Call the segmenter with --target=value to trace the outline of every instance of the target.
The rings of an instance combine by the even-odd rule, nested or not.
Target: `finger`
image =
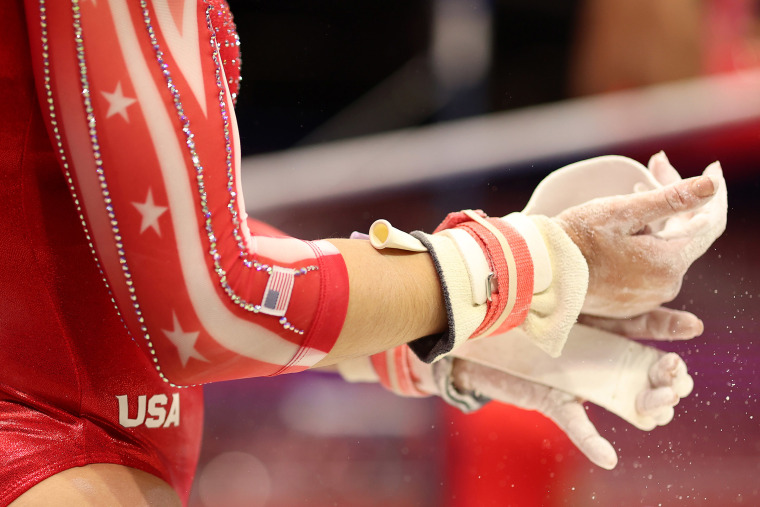
[[[650,384],[654,387],[669,387],[673,385],[674,380],[679,373],[678,370],[680,365],[683,361],[676,353],[667,353],[651,366],[649,370],[649,375]]]
[[[702,176],[708,177],[712,180],[715,187],[715,193],[725,193],[725,187],[726,185],[722,169],[721,163],[717,161],[712,163],[703,171]]]
[[[725,230],[727,210],[728,205],[727,200],[727,188],[722,169],[721,164],[716,161],[708,166],[703,174],[711,178],[716,184],[717,189],[716,193],[717,199],[712,212],[713,218],[719,225],[715,232],[720,233]]]
[[[610,442],[601,436],[588,417],[585,409],[578,399],[574,399],[552,404],[544,408],[544,413],[554,421],[567,435],[571,441],[591,462],[604,469],[611,470],[617,465],[618,457]],[[570,398],[570,395],[555,390],[555,393],[560,393]]]
[[[679,397],[683,398],[689,395],[692,391],[694,387],[694,379],[688,374],[685,363],[681,361],[676,375],[673,382],[673,388]]]
[[[666,408],[675,406],[680,399],[671,387],[660,387],[652,389],[647,389],[638,394],[636,398],[636,409],[638,413],[642,415],[655,416]]]
[[[711,237],[717,237],[725,228],[725,220],[727,204],[726,187],[720,162],[714,162],[707,167],[703,174],[710,177],[717,185],[716,195],[710,202],[691,213],[687,213],[668,219],[663,230],[658,232],[656,236],[666,239],[670,239],[682,237],[694,237],[707,234]]]
[[[714,199],[695,212],[685,213],[676,217],[672,217],[665,222],[665,226],[659,231],[655,233],[656,237],[662,239],[670,241],[681,239],[691,240],[701,235],[712,227],[712,223],[720,219],[715,216],[713,205],[716,199]]]
[[[718,186],[718,181],[714,181],[712,175],[704,175],[698,177],[690,178],[670,185],[663,188],[618,198],[618,204],[627,211],[628,219],[632,232],[638,231],[647,224],[657,220],[669,217],[679,213],[696,209],[705,204],[714,196]]]
[[[659,411],[651,416],[652,418],[658,426],[663,426],[669,423],[673,420],[675,412],[673,407],[664,407]]]
[[[691,392],[694,385],[693,380],[688,373],[685,362],[676,354],[671,352],[663,355],[659,360],[650,367],[649,374],[649,379],[652,386],[656,388],[661,387],[671,387],[676,394],[681,398],[688,396]]]
[[[671,393],[666,392],[671,388],[659,388],[663,391],[654,391],[650,390],[640,393],[636,400],[636,409],[639,414],[649,419],[653,424],[646,430],[650,430],[657,426],[663,426],[669,423],[673,418],[675,413],[674,406],[680,399],[676,396],[675,398],[676,402],[672,405],[669,403],[674,399],[667,396]]]
[[[494,400],[513,405],[526,409],[537,410],[554,421],[567,435],[574,445],[595,464],[608,470],[614,468],[618,461],[616,452],[609,442],[600,435],[588,418],[585,409],[578,399],[569,394],[544,385],[532,382],[501,372],[464,361],[461,370],[471,376],[471,382],[479,393]]]
[[[680,311],[661,307],[647,313],[627,319],[618,319],[585,315],[579,316],[579,322],[586,325],[630,338],[662,340],[672,341],[677,340],[686,340],[701,335],[704,329],[702,321],[690,312]]]
[[[641,316],[643,321],[642,325],[643,329],[640,338],[646,338],[658,340],[666,340],[670,341],[691,339],[702,334],[704,330],[704,324],[697,316],[689,312],[661,307]]]
[[[708,166],[702,174],[717,178],[721,183],[725,184],[722,167],[719,161],[715,161]]]
[[[726,186],[722,176],[720,164],[716,162],[710,165],[705,171],[705,175],[713,179],[717,189],[714,197],[704,206],[692,213],[685,213],[670,219],[674,221],[673,226],[665,228],[655,235],[674,244],[678,242],[683,243],[681,250],[681,256],[686,263],[686,267],[706,252],[712,243],[722,234],[726,227],[727,210],[728,208]],[[686,218],[683,220],[674,220],[677,218]]]
[[[648,164],[648,168],[657,181],[664,186],[680,181],[682,179],[680,175],[672,165],[663,151],[661,151],[651,157]]]

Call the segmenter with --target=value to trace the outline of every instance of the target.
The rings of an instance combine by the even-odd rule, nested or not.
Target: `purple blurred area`
[[[237,506],[286,507],[367,506],[421,507],[500,506],[707,506],[760,505],[760,233],[760,117],[750,121],[610,147],[604,152],[586,151],[570,159],[551,155],[531,163],[448,177],[435,182],[273,209],[255,217],[302,238],[347,237],[355,228],[365,231],[374,219],[385,218],[402,230],[432,230],[449,210],[480,207],[494,216],[523,208],[536,184],[552,170],[579,159],[610,153],[630,156],[646,164],[648,156],[663,148],[683,175],[699,174],[713,159],[722,161],[728,183],[729,211],[727,231],[689,271],[679,298],[669,306],[694,312],[705,322],[705,334],[689,342],[657,344],[682,355],[696,383],[693,393],[679,404],[671,424],[646,433],[591,405],[590,417],[619,452],[619,467],[609,472],[593,467],[536,413],[517,414],[521,425],[506,422],[498,431],[474,414],[464,423],[435,399],[414,400],[397,398],[374,385],[348,384],[325,372],[222,383],[206,387],[205,439],[191,501],[193,507]],[[352,10],[341,2],[231,2],[243,39],[244,87],[238,113],[247,154],[290,148],[413,57],[425,51],[434,26],[430,14],[437,2],[365,0],[366,6]],[[549,2],[495,2],[472,2],[473,8],[490,8],[498,55],[510,65],[493,63],[484,84],[463,89],[441,110],[422,104],[408,126],[569,98],[561,86],[531,86],[530,78],[555,85],[567,79],[573,29],[582,1],[554,10]],[[531,37],[508,37],[505,32],[518,22]],[[436,86],[424,79],[414,84],[433,95]],[[531,26],[557,27],[542,38]],[[497,466],[485,457],[488,453],[504,456]]]

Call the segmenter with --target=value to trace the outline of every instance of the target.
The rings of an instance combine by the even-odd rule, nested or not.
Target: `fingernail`
[[[702,320],[700,319],[698,319],[698,323],[696,331],[695,329],[696,335],[694,336],[699,336],[703,334],[704,330],[704,324]]]
[[[716,192],[718,186],[716,181],[710,176],[702,176],[697,178],[696,178],[692,184],[692,189],[695,195],[699,197],[708,197],[712,195]]]
[[[671,319],[669,326],[670,333],[675,339],[684,338],[688,339],[701,335],[704,331],[704,324],[699,318],[695,317],[687,319],[680,319],[674,316]]]
[[[708,175],[707,175],[711,180],[713,183],[713,185],[716,190],[720,187],[720,183],[721,179],[717,174],[713,173],[712,173]],[[720,164],[718,164],[718,168],[720,169]],[[722,174],[722,169],[720,172],[721,176]]]

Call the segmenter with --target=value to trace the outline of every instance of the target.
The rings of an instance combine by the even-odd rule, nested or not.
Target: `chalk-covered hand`
[[[618,461],[617,454],[612,446],[598,431],[588,418],[582,399],[559,389],[513,375],[499,367],[494,368],[467,359],[447,357],[432,365],[424,363],[412,355],[408,355],[401,370],[408,369],[409,373],[408,379],[413,381],[420,393],[432,394],[440,397],[449,404],[467,413],[478,409],[487,403],[503,403],[526,410],[537,411],[552,420],[591,462],[605,469],[613,469]],[[672,419],[674,400],[666,393],[645,388],[637,391],[636,410],[659,413],[669,410]],[[395,376],[397,381],[385,382],[381,379],[389,377],[382,368],[376,369],[384,386],[401,395],[412,394],[397,388],[403,383],[404,374],[400,375],[398,369],[389,374]],[[654,367],[650,370],[667,383],[668,371]],[[387,354],[399,356],[398,351],[388,351]]]
[[[652,233],[662,239],[687,238],[687,244],[681,252],[684,262],[689,264],[705,252],[707,248],[720,234],[726,228],[727,194],[719,163],[713,163],[706,169],[705,174],[714,176],[719,184],[715,196],[704,205],[694,210],[675,214],[662,221],[651,226]],[[700,335],[704,329],[702,321],[689,312],[673,310],[666,308],[657,308],[649,312],[626,319],[618,319],[584,315],[579,316],[580,323],[631,338],[662,340],[680,340],[689,339]],[[659,152],[650,158],[648,168],[655,180],[663,186],[679,183],[682,179],[676,169],[672,166],[664,152]]]
[[[617,454],[609,441],[602,437],[589,419],[586,411],[580,399],[568,393],[469,361],[456,359],[452,374],[454,385],[463,392],[474,392],[498,402],[509,404],[523,409],[538,411],[556,423],[580,451],[593,463],[608,470],[614,468],[618,461]]]
[[[471,398],[486,399],[515,406],[527,410],[537,411],[554,421],[576,447],[593,463],[601,468],[612,469],[617,465],[618,457],[613,447],[598,431],[588,417],[583,398],[569,392],[534,381],[518,377],[502,370],[464,359],[454,359],[451,381],[462,399],[468,393]],[[604,408],[645,430],[650,430],[657,426],[668,424],[674,416],[674,406],[692,391],[693,383],[686,370],[686,365],[676,353],[656,353],[652,347],[646,349],[649,361],[633,361],[630,367],[643,374],[643,381],[635,379],[636,375],[621,375],[620,379],[629,379],[630,384],[617,386],[614,396],[615,402],[605,403]],[[452,403],[451,396],[439,394],[443,399],[461,408],[461,403]],[[609,377],[609,383],[614,384],[613,379]],[[439,389],[443,384],[438,380]]]
[[[720,188],[726,189],[719,168],[709,170],[702,176],[674,182],[662,188],[626,195],[600,198],[567,209],[554,217],[581,251],[589,265],[589,287],[582,311],[588,314],[610,317],[630,317],[648,312],[673,299],[680,290],[683,276],[690,265],[715,238],[709,241],[702,251],[694,246],[700,228],[708,225],[705,218],[694,220],[699,210],[712,200]],[[681,232],[662,236],[668,225],[660,232],[655,232],[651,225],[674,220],[672,228]]]
[[[721,167],[719,162],[714,162],[707,167],[703,174],[710,177],[717,185],[715,196],[704,205],[686,212],[676,214],[668,217],[653,233],[663,239],[672,240],[677,239],[686,240],[682,255],[686,261],[690,263],[703,254],[707,249],[725,229],[727,217],[727,190]],[[677,184],[683,181],[676,169],[671,165],[664,152],[659,152],[649,159],[648,167],[654,178],[663,186]]]
[[[434,395],[466,413],[477,410],[487,403],[496,402],[504,403],[528,410],[536,410],[553,420],[567,435],[572,442],[594,463],[609,470],[617,464],[617,456],[610,443],[601,436],[588,418],[580,398],[549,386],[515,376],[503,370],[502,362],[508,362],[508,357],[500,359],[490,354],[489,359],[496,360],[496,368],[465,359],[445,357],[433,364],[424,363],[404,345],[369,357],[355,358],[338,364],[338,370],[345,380],[352,382],[378,382],[390,391],[400,396],[413,397]],[[653,399],[645,393],[648,389],[636,389],[634,396],[640,395],[647,406],[647,410],[656,409],[658,404],[675,404],[670,400],[663,400],[661,395]],[[488,342],[492,339],[474,341],[478,343]],[[543,358],[550,358],[545,353],[539,351]],[[532,349],[539,350],[528,342]]]

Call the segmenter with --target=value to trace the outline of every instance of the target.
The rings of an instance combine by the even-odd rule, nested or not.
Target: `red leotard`
[[[0,19],[4,40],[0,58],[0,208],[3,212],[0,252],[0,451],[0,504],[4,505],[41,480],[67,468],[92,463],[115,463],[139,468],[167,480],[186,501],[198,454],[202,420],[202,393],[195,383],[300,371],[318,362],[333,346],[342,325],[348,301],[348,279],[341,255],[328,243],[273,237],[265,228],[247,220],[239,188],[239,149],[232,103],[237,84],[237,44],[222,2],[187,0],[18,0],[9,2]]]

